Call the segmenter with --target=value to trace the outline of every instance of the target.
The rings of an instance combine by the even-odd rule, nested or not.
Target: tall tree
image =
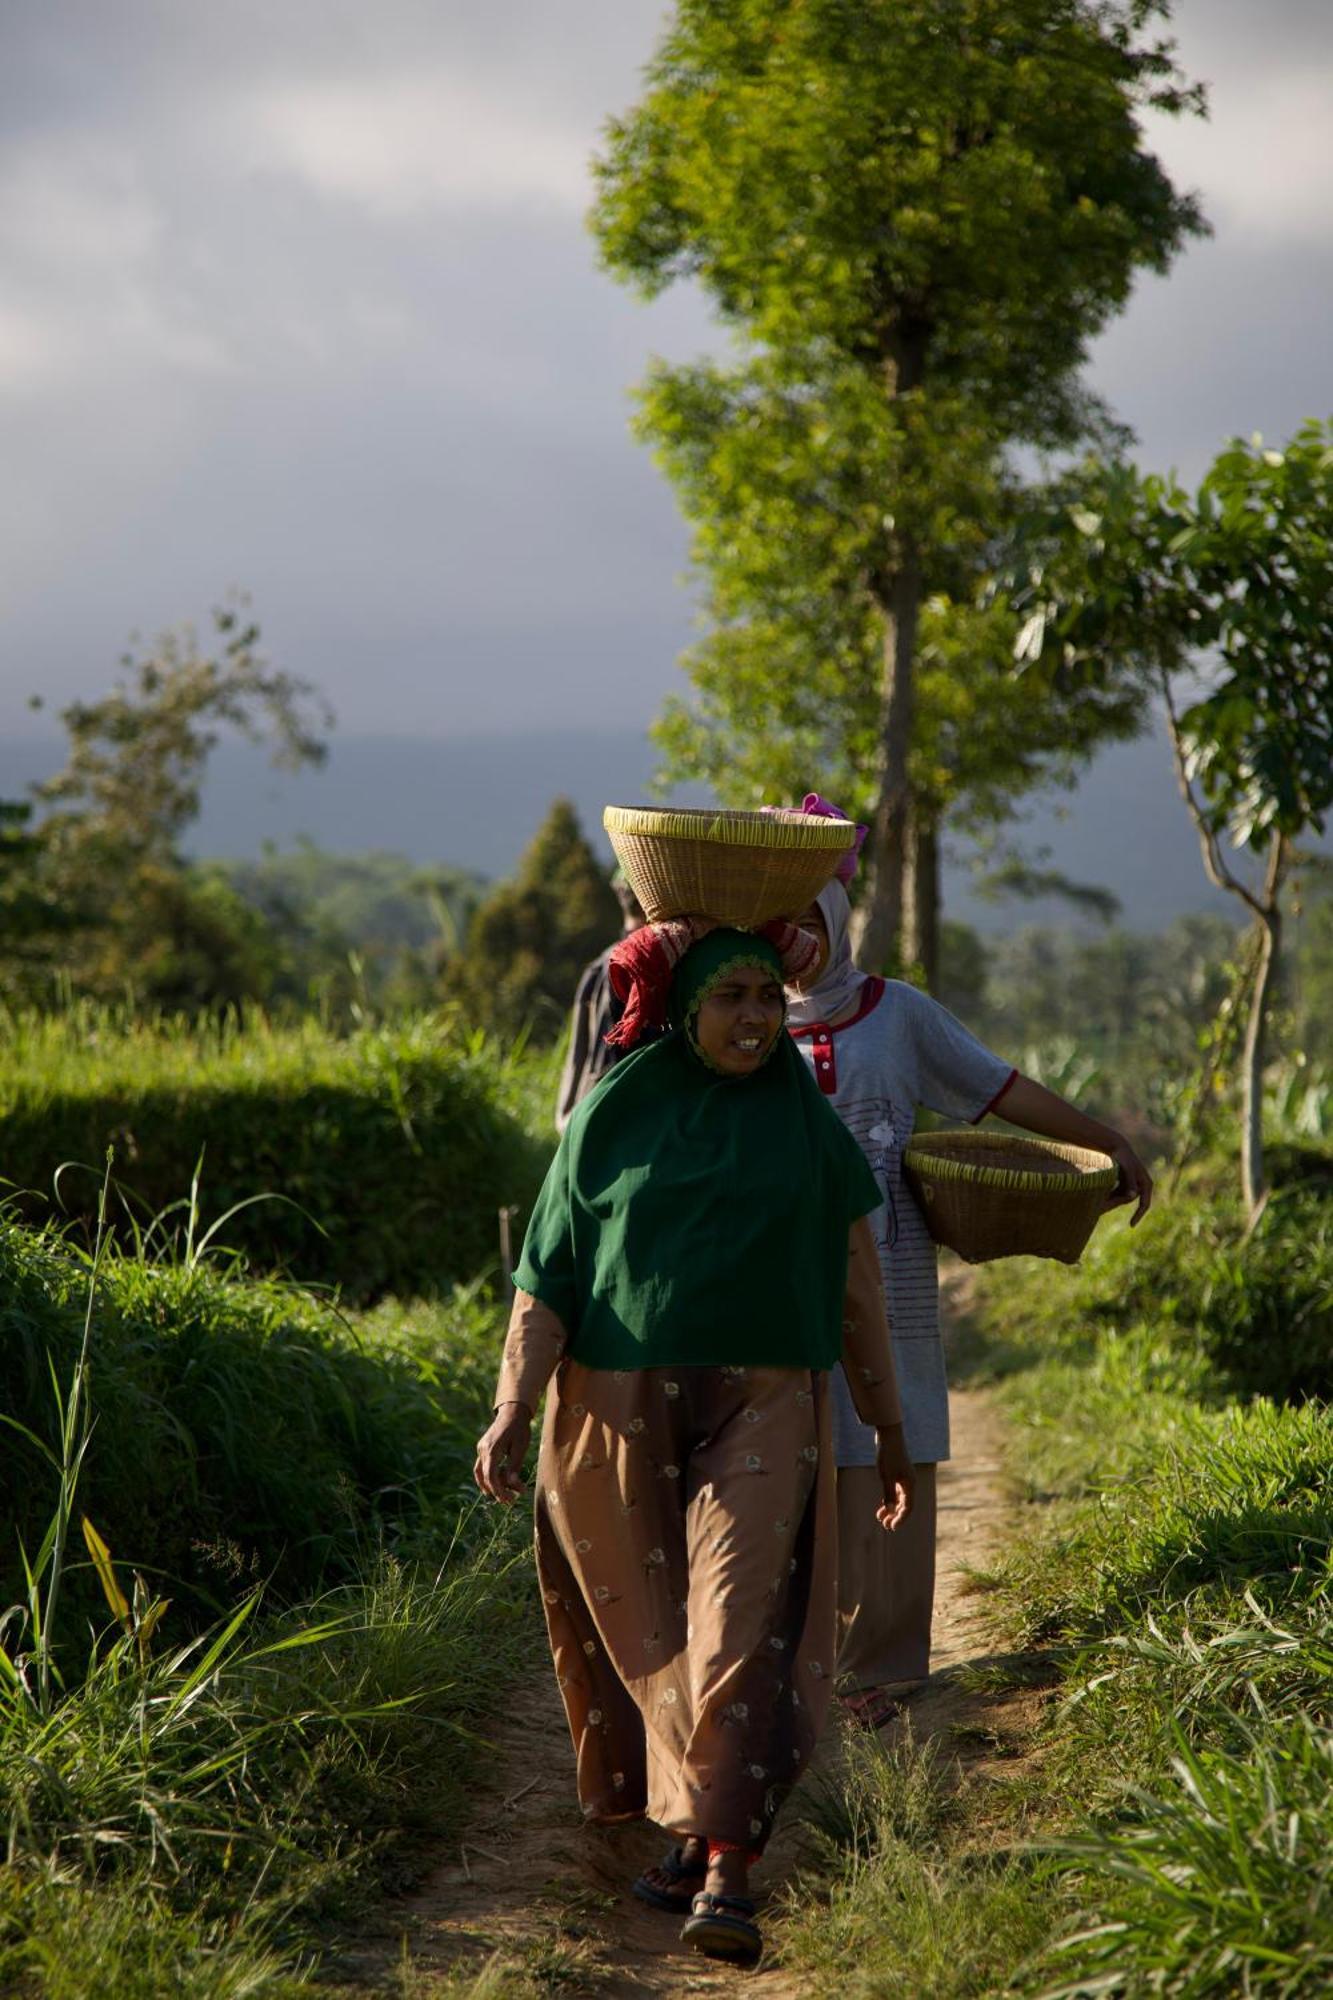
[[[330,713],[306,682],[271,665],[259,651],[259,631],[242,601],[214,611],[212,644],[201,644],[191,628],[165,633],[150,647],[122,658],[122,679],[102,698],[68,705],[59,715],[68,737],[67,763],[56,775],[33,788],[41,813],[34,822],[10,823],[7,847],[21,863],[30,930],[40,928],[48,957],[88,991],[122,991],[128,986],[163,1005],[191,1005],[253,993],[271,954],[252,914],[225,886],[192,873],[180,854],[180,841],[197,814],[206,762],[221,733],[229,730],[270,746],[275,762],[291,767],[322,762]],[[0,893],[0,948],[10,959],[6,982],[31,993],[32,979],[25,981]]]
[[[697,279],[744,347],[736,366],[656,367],[644,397],[640,425],[683,486],[716,627],[690,661],[709,720],[735,742],[768,716],[763,681],[801,682],[807,733],[827,732],[812,686],[870,680],[873,830],[863,952],[883,963],[900,947],[904,862],[912,848],[921,605],[943,587],[958,544],[983,539],[1005,445],[1070,443],[1097,418],[1077,379],[1088,341],[1124,303],[1139,268],[1162,270],[1202,220],[1145,147],[1137,116],[1146,105],[1177,113],[1200,105],[1151,23],[1168,18],[1170,0],[679,0],[637,107],[610,127],[593,222],[607,266],[651,296],[681,277]],[[679,717],[668,718],[668,747],[681,762],[689,739]]]
[[[670,700],[656,732],[675,773],[706,778],[726,802],[744,805],[802,793],[814,778],[860,819],[874,814],[881,715],[882,619],[869,568],[881,529],[884,476],[872,457],[829,448],[837,435],[868,436],[844,401],[840,422],[809,395],[782,394],[731,401],[711,370],[660,371],[651,382],[646,404],[665,464],[699,526],[698,547],[709,570],[713,630],[689,658],[695,701]],[[932,589],[919,607],[915,720],[909,765],[910,807],[898,855],[903,908],[898,962],[921,970],[934,989],[939,925],[939,855],[943,825],[970,834],[987,832],[1008,817],[1016,797],[1044,783],[1066,781],[1098,743],[1138,728],[1143,705],[1135,687],[1108,686],[1073,702],[1061,700],[1049,675],[1012,675],[1013,615],[1007,604],[978,602],[981,586],[1018,520],[1021,496],[995,454],[985,462],[979,437],[973,461],[941,516],[941,544],[932,556]]]
[[[572,802],[558,797],[523,857],[513,880],[500,885],[473,915],[464,950],[449,963],[445,991],[481,1023],[509,1036],[527,1030],[539,1043],[557,1040],[584,966],[619,935],[622,917],[608,874],[583,835]]]
[[[1269,1008],[1280,966],[1286,892],[1301,837],[1322,833],[1333,804],[1333,423],[1309,422],[1280,450],[1235,439],[1217,456],[1194,495],[1174,481],[1124,468],[1088,469],[1082,489],[1029,553],[1029,580],[1015,596],[1028,614],[1016,642],[1020,658],[1057,665],[1071,690],[1095,687],[1128,665],[1155,683],[1161,695],[1182,796],[1196,829],[1208,878],[1250,912],[1259,940],[1242,1057],[1241,1181],[1246,1209],[1256,1216],[1266,1193],[1262,1132],[1262,1090]],[[1258,873],[1246,873],[1227,854],[1226,843],[1258,858]]]

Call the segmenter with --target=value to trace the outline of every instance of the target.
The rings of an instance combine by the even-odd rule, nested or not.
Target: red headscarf
[[[719,926],[715,919],[688,916],[647,924],[620,941],[609,957],[609,978],[613,992],[625,1007],[620,1021],[604,1036],[608,1046],[632,1050],[645,1035],[666,1028],[669,990],[676,967],[693,944]],[[761,927],[757,933],[774,946],[781,960],[784,981],[798,983],[818,960],[820,946],[816,937],[781,918]]]

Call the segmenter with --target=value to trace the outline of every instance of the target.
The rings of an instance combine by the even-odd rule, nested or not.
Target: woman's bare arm
[[[1030,1077],[1017,1073],[992,1107],[996,1115],[1028,1131],[1061,1142],[1105,1152],[1117,1163],[1121,1181],[1108,1200],[1108,1206],[1138,1203],[1130,1224],[1135,1227],[1147,1211],[1153,1196],[1153,1179],[1123,1134],[1093,1118]]]
[[[848,1272],[844,1308],[842,1362],[857,1414],[877,1431],[877,1458],[885,1499],[877,1510],[880,1523],[889,1530],[898,1527],[911,1511],[915,1479],[906,1445],[878,1256],[868,1219],[862,1218],[852,1225],[849,1240]]]
[[[534,1296],[519,1289],[515,1294],[495,1397],[495,1418],[478,1444],[473,1476],[480,1491],[505,1504],[512,1502],[523,1492],[522,1469],[530,1438],[533,1415],[568,1342],[567,1330],[553,1311]]]

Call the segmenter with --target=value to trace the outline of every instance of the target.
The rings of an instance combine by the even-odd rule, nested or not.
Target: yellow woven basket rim
[[[1053,1142],[1041,1142],[1044,1155],[1061,1157],[1077,1170],[1066,1173],[1045,1173],[984,1165],[978,1157],[990,1146],[1012,1147],[1016,1142],[1000,1134],[925,1135],[909,1143],[905,1153],[906,1164],[941,1181],[966,1182],[973,1186],[1024,1193],[1057,1193],[1111,1189],[1118,1179],[1118,1169],[1110,1159],[1101,1166],[1078,1170],[1077,1161],[1102,1157],[1088,1150]],[[929,1143],[933,1137],[965,1139],[969,1144],[955,1152],[937,1150]]]
[[[604,809],[603,824],[608,833],[759,849],[844,852],[852,846],[857,831],[854,823],[809,815],[714,809],[658,809],[610,806]]]

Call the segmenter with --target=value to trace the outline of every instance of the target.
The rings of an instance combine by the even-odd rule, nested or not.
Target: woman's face
[[[783,987],[775,975],[762,967],[743,966],[728,974],[702,1001],[696,1017],[695,1030],[700,1049],[719,1070],[743,1076],[759,1069],[782,1028],[784,1015]]]
[[[827,927],[823,913],[817,903],[812,903],[796,921],[799,928],[813,935],[819,942],[819,955],[814,965],[800,982],[792,982],[797,992],[808,992],[817,984],[827,966],[830,946]]]

